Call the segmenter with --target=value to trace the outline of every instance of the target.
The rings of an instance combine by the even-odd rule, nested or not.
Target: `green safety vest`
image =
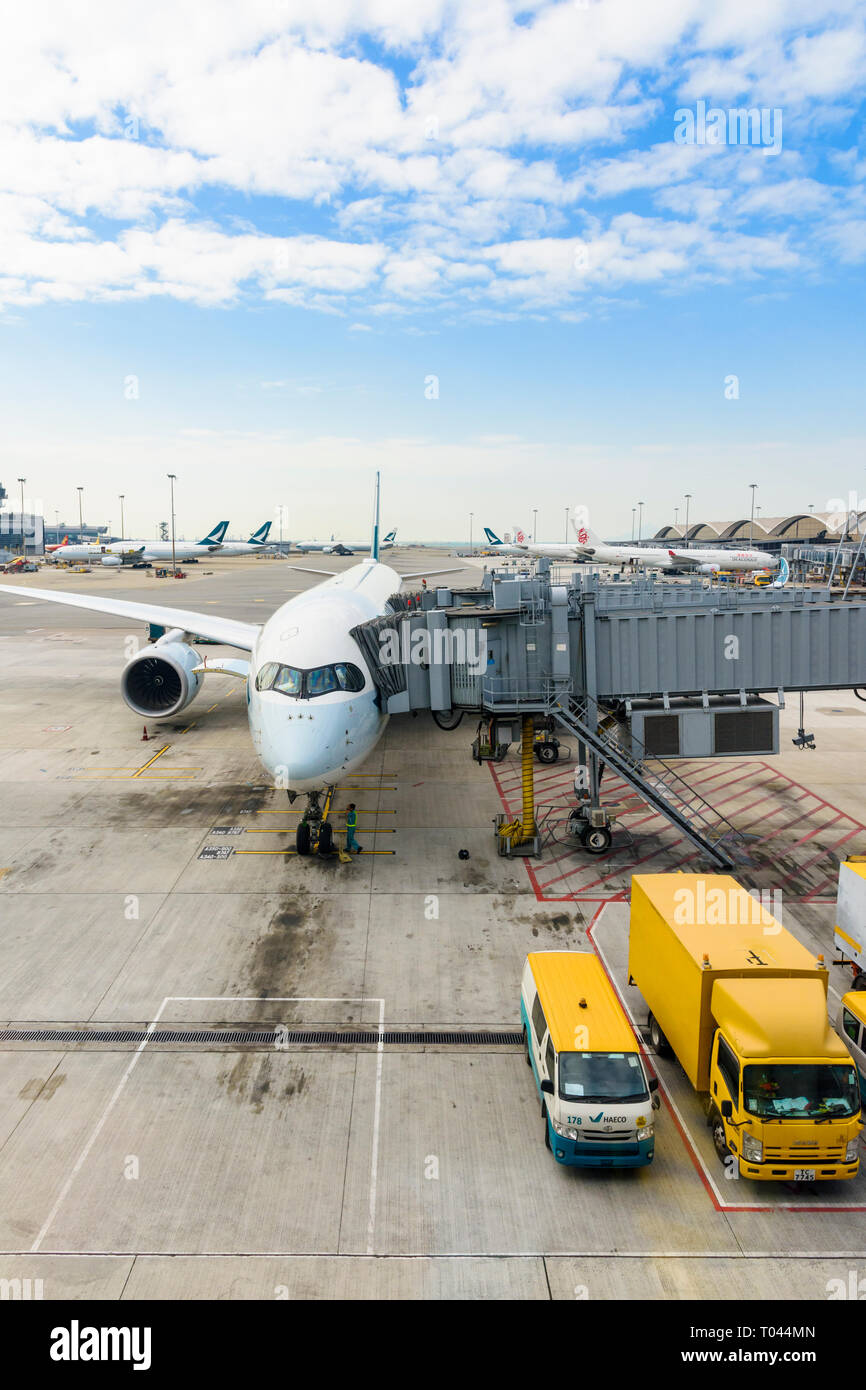
[[[347,829],[355,829],[357,824],[357,811],[349,811],[347,814],[347,822],[346,820]]]

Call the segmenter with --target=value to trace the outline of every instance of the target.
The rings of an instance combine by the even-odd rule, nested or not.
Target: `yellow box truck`
[[[834,929],[834,943],[841,956],[840,963],[850,965],[854,975],[853,990],[866,990],[866,856],[852,855],[840,863],[838,883],[836,917]]]
[[[736,1162],[740,1175],[760,1180],[815,1181],[855,1177],[858,1167],[861,1106],[857,1074],[849,1052],[830,1025],[827,1012],[828,970],[730,876],[677,874],[633,875],[629,943],[629,983],[637,986],[648,1004],[650,1039],[658,1053],[674,1052],[695,1091],[703,1094],[716,1152],[725,1164]]]

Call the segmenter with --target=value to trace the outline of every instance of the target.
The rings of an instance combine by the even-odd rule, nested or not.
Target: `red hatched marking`
[[[714,759],[679,763],[680,775],[739,829],[760,832],[750,846],[756,867],[772,871],[774,884],[803,899],[835,898],[838,860],[844,856],[846,844],[858,834],[866,838],[866,826],[761,760],[727,760],[722,770]],[[620,900],[628,896],[631,874],[638,866],[646,872],[667,872],[687,866],[698,854],[662,815],[651,810],[632,789],[607,770],[602,785],[602,801],[625,806],[615,825],[612,851],[596,859],[568,838],[543,848],[541,859],[523,861],[538,901]],[[573,789],[574,763],[568,763],[535,777],[536,805],[553,806],[563,823],[576,804]],[[511,819],[521,814],[522,802],[519,759],[511,757],[503,765],[488,764],[505,813]]]

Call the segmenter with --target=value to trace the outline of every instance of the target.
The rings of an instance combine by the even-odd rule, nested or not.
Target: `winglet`
[[[375,477],[374,510],[373,529],[370,554],[372,560],[378,562],[380,549],[379,542],[379,520],[380,498],[380,474],[377,470]]]

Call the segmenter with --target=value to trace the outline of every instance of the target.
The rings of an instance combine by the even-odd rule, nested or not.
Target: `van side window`
[[[725,1041],[723,1037],[719,1036],[718,1049],[718,1063],[719,1069],[727,1085],[730,1095],[736,1104],[739,1099],[739,1066],[736,1056]]]
[[[848,1011],[848,1009],[843,1007],[843,1025],[846,1035],[857,1045],[861,1025],[858,1019]]]
[[[543,1038],[547,1028],[546,1022],[539,996],[537,993],[532,1008],[532,1022],[536,1037],[539,1044]]]
[[[548,1078],[553,1081],[555,1073],[555,1055],[553,1045],[551,1040],[548,1036],[548,1041],[545,1056],[545,1062]]]

